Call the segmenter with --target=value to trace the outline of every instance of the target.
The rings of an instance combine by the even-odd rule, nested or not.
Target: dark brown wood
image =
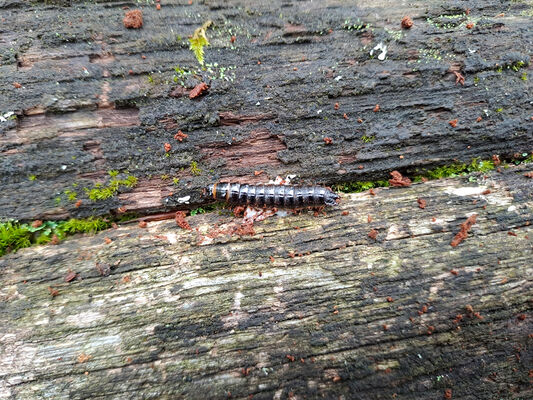
[[[121,207],[142,214],[169,211],[180,204],[178,199],[191,195],[190,203],[200,203],[201,187],[221,179],[262,184],[278,175],[295,174],[306,184],[327,184],[360,180],[388,179],[391,170],[413,175],[418,168],[499,155],[503,159],[533,151],[533,125],[530,100],[531,6],[528,2],[489,0],[468,2],[414,1],[403,4],[390,1],[357,2],[335,1],[264,2],[238,1],[165,1],[159,11],[152,3],[112,1],[40,1],[4,0],[0,2],[1,25],[0,30],[0,116],[8,116],[0,125],[0,218],[26,219],[79,217],[107,214]],[[128,171],[140,180],[137,189],[97,203],[88,199],[83,189],[109,181],[108,170]],[[188,37],[208,19],[214,22],[206,32],[211,45],[205,49],[206,71],[202,71],[189,46]],[[124,7],[142,9],[144,22],[142,29],[126,29],[123,24]],[[204,80],[210,87],[201,97],[190,99],[190,91]],[[82,204],[78,207],[64,193],[75,185]],[[401,21],[407,14],[415,24],[409,29],[401,29]],[[189,136],[180,143],[173,138],[179,129]],[[381,42],[388,50],[381,61],[382,50],[373,50]]]

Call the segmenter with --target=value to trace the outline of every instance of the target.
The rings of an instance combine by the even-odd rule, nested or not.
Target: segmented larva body
[[[294,208],[311,206],[314,207],[327,205],[332,206],[336,205],[339,195],[328,189],[320,186],[271,185],[256,185],[233,183],[217,183],[209,185],[206,189],[206,197],[234,204],[247,204],[258,206]]]

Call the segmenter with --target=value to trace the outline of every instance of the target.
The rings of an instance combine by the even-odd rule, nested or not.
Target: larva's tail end
[[[202,192],[202,197],[206,198],[210,198],[213,196],[213,192],[214,184],[210,184],[204,188]]]

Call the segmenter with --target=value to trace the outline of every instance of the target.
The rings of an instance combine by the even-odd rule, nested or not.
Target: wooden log
[[[284,217],[271,217],[239,231],[243,219],[215,212],[186,218],[193,230],[183,230],[173,221],[150,222],[145,229],[131,223],[93,236],[81,236],[53,245],[30,248],[0,258],[0,398],[35,399],[129,398],[292,399],[300,398],[403,399],[482,398],[523,399],[531,397],[532,253],[533,187],[524,167],[512,167],[497,173],[437,181],[343,196],[341,205],[315,217],[310,211]],[[477,216],[467,235],[455,248],[450,245],[464,222],[473,215]],[[375,239],[368,237],[376,229]]]
[[[527,2],[512,2],[504,6],[499,0],[477,0],[464,4],[453,1],[413,1],[403,4],[391,1],[355,2],[322,1],[204,2],[165,1],[159,10],[152,4],[137,4],[145,19],[142,29],[127,29],[122,22],[126,9],[134,5],[123,1],[90,2],[2,0],[0,6],[2,22],[0,44],[0,113],[0,219],[57,219],[109,214],[119,208],[142,214],[167,211],[182,205],[178,199],[191,196],[190,203],[200,203],[200,187],[222,178],[265,182],[279,175],[296,174],[303,182],[329,184],[359,180],[387,179],[392,169],[411,174],[422,168],[497,154],[503,159],[533,151],[533,140],[530,97],[531,5]],[[109,170],[135,175],[139,183],[133,191],[119,186],[118,195],[92,202],[85,190],[110,183]],[[206,31],[210,44],[205,50],[205,71],[201,68],[189,46],[188,37],[208,19],[214,24]],[[210,85],[207,94],[190,100],[190,91],[203,80]],[[409,29],[401,29],[401,21],[408,14],[415,24]],[[189,137],[180,142],[173,137],[180,129]],[[254,179],[255,170],[266,171]]]

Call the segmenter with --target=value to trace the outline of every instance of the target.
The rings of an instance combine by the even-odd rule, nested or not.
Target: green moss
[[[69,201],[76,201],[77,199],[77,192],[67,189],[64,193],[66,194]]]
[[[180,180],[179,179],[179,178],[174,177],[173,179],[173,183],[174,185],[178,185]]]
[[[108,171],[108,173],[110,177],[114,177],[118,176],[119,172],[118,170],[112,170]]]
[[[426,171],[422,174],[415,177],[413,181],[417,182],[422,181],[423,178],[430,179],[438,179],[459,176],[474,172],[487,172],[496,169],[493,160],[481,160],[477,158],[472,160],[472,162],[468,164],[464,163],[455,163],[439,167]]]
[[[525,72],[523,72],[521,76],[521,80],[526,81],[527,81],[527,73]]]
[[[192,174],[197,176],[201,174],[202,171],[201,170],[198,166],[197,162],[196,161],[192,161],[190,165],[190,169]]]
[[[522,68],[525,66],[525,62],[521,61],[519,61],[509,66],[516,72],[517,72]]]
[[[339,192],[351,193],[358,192],[362,192],[373,188],[382,187],[388,187],[390,183],[386,180],[380,180],[376,181],[351,182],[339,184],[333,186],[333,190]]]
[[[31,181],[35,181],[37,179],[36,175],[32,175],[34,174],[30,175],[29,175],[28,179]]]
[[[91,200],[95,201],[104,200],[114,196],[116,194],[117,194],[121,186],[126,186],[124,187],[130,188],[134,187],[137,183],[137,178],[129,174],[125,179],[117,179],[116,177],[119,171],[109,171],[109,174],[112,178],[106,187],[99,183],[95,185],[95,187],[91,189],[87,188],[84,189]]]
[[[190,215],[193,216],[197,214],[202,214],[206,212],[205,208],[199,207],[198,208],[191,210]]]
[[[368,143],[372,142],[375,138],[375,136],[370,136],[370,137],[365,135],[361,137],[361,139],[364,143]]]
[[[9,252],[16,252],[18,249],[38,245],[45,244],[51,241],[54,236],[59,240],[63,240],[66,236],[78,233],[93,233],[110,227],[111,223],[101,218],[92,218],[85,219],[70,219],[66,221],[44,221],[38,227],[31,224],[14,221],[0,222],[0,257]]]
[[[0,223],[0,257],[10,251],[16,251],[21,248],[27,247],[31,245],[31,238],[32,234],[28,230],[23,228],[19,225],[10,221],[5,223]]]

